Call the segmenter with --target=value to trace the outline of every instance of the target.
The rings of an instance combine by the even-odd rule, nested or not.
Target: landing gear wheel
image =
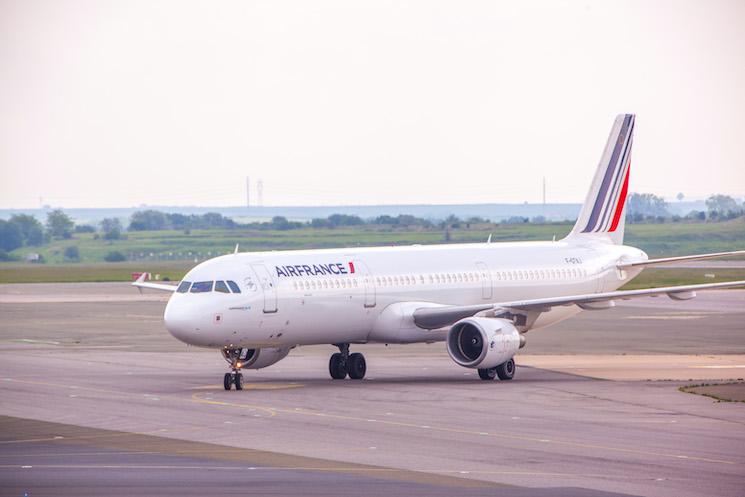
[[[481,380],[493,380],[496,378],[497,374],[497,367],[493,367],[495,368],[479,368],[478,371],[479,376]]]
[[[242,390],[243,388],[243,381],[242,374],[240,373],[235,373],[234,376],[234,383],[236,390]]]
[[[363,379],[365,375],[366,371],[366,361],[362,353],[354,353],[349,356],[347,363],[347,368],[350,379]]]
[[[338,380],[345,379],[347,375],[347,364],[342,354],[340,353],[334,353],[331,357],[329,363],[329,370],[330,376],[334,379]]]
[[[515,363],[513,357],[507,361],[501,364],[496,367],[496,372],[498,376],[501,380],[510,380],[514,377],[516,369]]]
[[[225,373],[224,378],[224,389],[226,390],[230,390],[233,383],[233,380],[232,373]]]

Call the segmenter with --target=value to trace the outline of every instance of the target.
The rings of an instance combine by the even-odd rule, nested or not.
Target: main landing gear
[[[332,354],[329,363],[329,370],[330,376],[334,379],[344,379],[348,374],[351,379],[363,379],[366,372],[366,362],[364,356],[360,353],[349,353],[349,343],[334,344],[339,348],[340,352]]]
[[[515,363],[513,357],[507,361],[493,368],[486,368],[478,369],[479,377],[483,380],[494,380],[497,376],[502,380],[510,380],[514,377],[516,369]]]

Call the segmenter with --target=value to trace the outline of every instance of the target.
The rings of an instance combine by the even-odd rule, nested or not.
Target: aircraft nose
[[[198,322],[197,317],[184,302],[180,302],[176,299],[170,299],[167,305],[164,314],[164,323],[167,330],[176,338],[186,343],[192,343],[195,332],[198,331]]]

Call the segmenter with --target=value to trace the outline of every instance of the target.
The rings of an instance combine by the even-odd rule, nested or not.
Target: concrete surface
[[[722,403],[676,390],[698,375],[728,380],[743,375],[745,292],[714,292],[698,301],[674,303],[665,299],[626,302],[610,312],[587,312],[554,328],[530,333],[513,382],[484,382],[449,359],[442,344],[406,346],[358,346],[368,359],[368,377],[362,381],[328,379],[327,364],[331,346],[302,347],[274,367],[244,373],[247,390],[225,392],[220,384],[226,366],[217,352],[190,348],[172,339],[161,327],[162,302],[128,297],[128,286],[101,284],[79,289],[61,285],[0,289],[0,416],[0,494],[5,495],[123,495],[351,495],[657,495],[662,496],[741,495],[745,472],[745,403]],[[88,301],[89,295],[119,293],[123,300]],[[66,302],[50,302],[52,295],[67,295]],[[665,381],[681,373],[685,381]]]

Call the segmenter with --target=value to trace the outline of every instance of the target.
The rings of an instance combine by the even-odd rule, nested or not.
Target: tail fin
[[[615,244],[622,244],[625,224],[625,204],[628,188],[630,169],[630,161],[635,121],[635,114],[621,114],[616,118],[589,191],[578,218],[569,238],[587,238],[605,240]]]

